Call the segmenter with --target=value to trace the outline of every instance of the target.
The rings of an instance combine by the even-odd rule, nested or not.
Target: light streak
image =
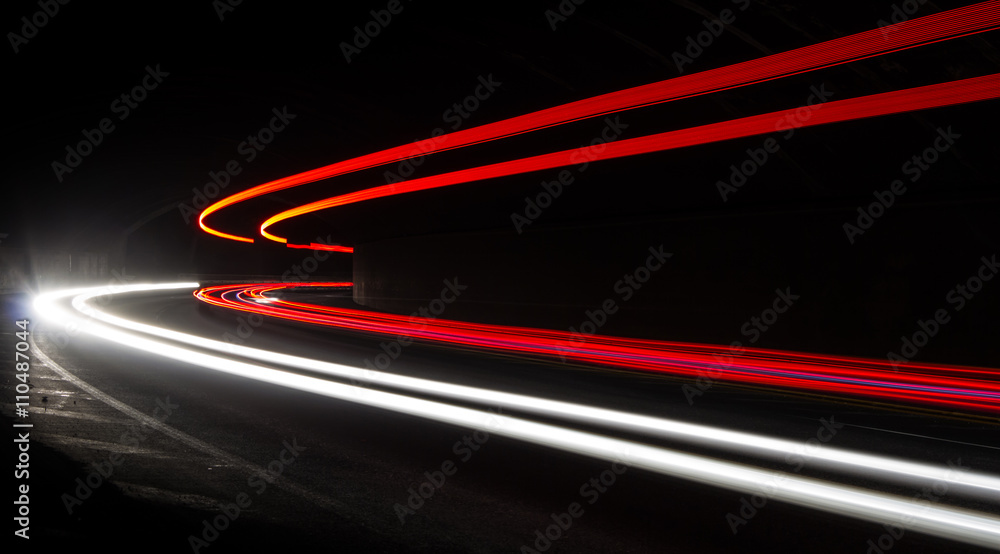
[[[229,290],[209,289],[198,294],[203,301],[292,320],[384,334],[403,334],[458,346],[568,358],[579,362],[674,374],[687,377],[710,374],[727,381],[921,403],[951,409],[1000,412],[1000,386],[991,370],[910,363],[901,373],[884,362],[751,350],[730,360],[723,348],[595,336],[579,347],[568,334],[542,330],[434,321],[418,327],[400,319],[355,310],[334,312],[314,306],[278,306],[266,301],[243,307],[225,297]],[[269,217],[260,226],[261,235],[291,247],[353,252],[349,246],[297,245],[267,229],[293,217],[358,202],[580,163],[617,158],[773,132],[781,121],[799,120],[799,128],[998,98],[1000,94],[1000,74],[989,75],[825,103],[805,121],[795,117],[795,108],[608,143],[594,147],[565,150],[492,164],[357,191],[305,204]],[[874,30],[763,58],[583,100],[418,143],[423,154],[475,144],[585,118],[759,82],[925,44],[989,30],[1000,25],[1000,0],[996,0],[895,24],[890,35]],[[260,194],[386,163],[412,155],[412,146],[401,146],[285,178],[238,194],[214,205],[218,208]]]
[[[295,321],[390,336],[402,335],[454,346],[569,359],[579,362],[696,378],[708,374],[725,381],[921,403],[949,409],[973,410],[1000,413],[1000,386],[995,369],[915,363],[898,372],[889,361],[747,348],[736,356],[725,346],[659,341],[592,335],[583,341],[570,332],[405,316],[287,301],[271,297],[267,306],[256,302],[267,293],[292,288],[331,285],[327,283],[289,285],[273,283],[250,285],[228,285],[204,288],[194,292],[197,298],[210,304]]]
[[[273,241],[287,243],[287,239],[268,232],[268,227],[285,220],[321,210],[374,199],[560,167],[637,155],[775,132],[782,121],[798,121],[797,127],[807,127],[992,99],[1000,98],[1000,73],[985,76],[825,103],[820,110],[813,112],[807,121],[797,120],[795,108],[690,128],[539,155],[380,186],[320,200],[284,211],[265,220],[260,227],[260,234]]]
[[[888,36],[879,28],[732,65],[584,99],[539,111],[346,160],[263,184],[222,199],[207,207],[199,216],[199,226],[210,234],[242,242],[254,242],[254,238],[219,231],[205,223],[208,216],[228,206],[273,192],[402,160],[495,140],[607,114],[725,90],[780,78],[990,30],[1000,25],[1000,0],[992,0],[914,19],[894,25]],[[272,236],[272,240],[287,242],[280,237]]]
[[[108,294],[104,286],[87,289],[74,289],[41,295],[35,301],[35,309],[44,320],[75,324],[81,331],[122,345],[245,378],[459,426],[484,428],[488,420],[491,433],[599,459],[620,462],[649,471],[752,494],[767,491],[768,498],[851,517],[876,521],[905,522],[904,528],[981,546],[994,546],[1000,542],[1000,520],[994,516],[942,505],[935,506],[901,497],[768,470],[563,427],[372,389],[367,389],[209,354],[151,337],[221,350],[237,346],[239,354],[278,363],[304,359],[204,339],[111,316],[87,304],[87,299]],[[394,384],[405,389],[432,388],[446,396],[491,402],[497,400],[543,413],[549,411],[584,419],[631,416],[615,423],[628,427],[650,425],[668,434],[697,436],[702,441],[727,443],[730,447],[741,440],[754,450],[778,452],[788,449],[790,442],[735,432],[588,407],[411,378],[401,378]],[[874,470],[928,479],[941,479],[940,468],[823,448],[812,457],[839,464],[875,464]],[[987,488],[992,493],[998,489],[996,477],[961,472],[954,478],[967,486]],[[161,285],[130,285],[117,288],[116,293],[194,288],[193,282]],[[333,370],[340,375],[356,369],[312,360],[317,366]],[[60,302],[71,297],[76,313],[61,307]],[[383,373],[377,379],[390,377]]]

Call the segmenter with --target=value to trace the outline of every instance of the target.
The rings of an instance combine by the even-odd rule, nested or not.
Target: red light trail
[[[112,315],[94,307],[89,301],[109,295],[105,286],[54,291],[37,296],[33,304],[44,318],[54,322],[68,322],[89,335],[118,344],[240,378],[466,428],[480,428],[486,415],[491,419],[490,433],[599,460],[620,462],[639,469],[750,494],[766,493],[769,499],[872,522],[905,521],[907,530],[987,547],[995,546],[1000,538],[1000,521],[993,514],[945,504],[931,506],[919,493],[912,498],[844,484],[826,477],[860,475],[868,484],[875,478],[925,491],[946,482],[949,496],[959,495],[988,504],[1000,489],[1000,480],[991,474],[936,465],[828,446],[805,448],[801,442],[678,420],[370,370],[237,345],[227,341],[218,341]],[[689,453],[662,446],[607,435],[608,430],[635,432],[739,455],[741,462],[726,461],[724,457]],[[747,456],[770,460],[800,460],[827,474],[823,480],[745,464]],[[112,295],[190,289],[195,283],[123,285]],[[39,351],[40,358],[62,375],[99,396],[105,394],[82,382]],[[516,417],[450,403],[455,401],[501,407],[521,413]],[[257,301],[268,300],[263,292],[285,284],[250,286],[246,296]],[[599,432],[577,429],[573,423],[603,428]],[[380,385],[372,388],[359,388],[355,381]],[[535,421],[533,417],[555,418],[557,423]],[[325,283],[321,286],[342,286],[350,283]],[[219,354],[226,353],[242,358],[234,359]]]
[[[1000,412],[1000,382],[995,371],[977,368],[913,363],[898,372],[886,361],[745,348],[739,356],[731,356],[729,347],[600,336],[589,336],[584,344],[568,332],[427,319],[414,322],[409,317],[283,301],[264,294],[289,287],[279,284],[215,286],[195,292],[196,297],[209,304],[297,321],[378,334],[401,335],[458,346],[567,358],[579,362],[692,377],[710,372],[727,381],[921,403],[946,408]],[[266,183],[228,197],[204,209],[198,223],[207,233],[242,242],[254,242],[253,238],[221,232],[206,225],[205,218],[223,208],[265,194],[414,157],[479,144],[602,115],[740,87],[995,29],[1000,25],[1000,0],[993,0],[892,25],[892,33],[873,30],[737,64],[601,95],[446,135],[361,156]],[[591,161],[612,159],[774,132],[778,123],[796,113],[790,109],[649,135],[600,145],[558,151],[370,188],[309,203],[274,215],[260,224],[260,235],[294,248],[353,253],[350,246],[316,244],[298,245],[267,231],[270,226],[293,217],[351,203],[581,163],[582,156]],[[813,126],[1000,98],[1000,73],[825,103],[800,126]],[[350,286],[350,283],[316,283],[300,285],[314,287]]]
[[[544,357],[563,357],[579,362],[688,377],[699,377],[709,374],[730,382],[772,386],[917,403],[951,409],[967,409],[1000,413],[1000,385],[996,371],[983,368],[914,363],[897,372],[888,361],[747,348],[735,356],[729,347],[702,344],[645,340],[594,335],[581,342],[579,336],[565,331],[484,324],[396,315],[281,300],[266,294],[293,288],[349,287],[352,283],[314,283],[289,285],[277,283],[214,286],[195,291],[196,298],[212,305],[295,321],[381,335],[400,335],[462,347],[511,352]]]
[[[579,164],[582,160],[593,161],[613,159],[773,132],[781,121],[795,120],[796,108],[690,128],[556,152],[385,185],[325,199],[287,210],[269,218],[260,227],[261,234],[274,241],[286,243],[287,239],[268,233],[267,228],[281,221],[320,210],[384,197],[559,167]],[[998,98],[1000,94],[1000,73],[986,76],[826,103],[798,126],[805,127]]]
[[[222,199],[206,208],[199,217],[199,225],[204,231],[220,237],[243,242],[254,242],[254,238],[218,231],[204,222],[208,216],[228,206],[273,192],[410,158],[486,142],[611,113],[716,92],[807,72],[932,43],[983,32],[1000,27],[1000,0],[993,0],[914,19],[893,25],[891,34],[886,35],[883,29],[876,29],[724,67],[601,95],[508,119],[377,152],[272,181]],[[280,242],[285,239],[272,237]]]

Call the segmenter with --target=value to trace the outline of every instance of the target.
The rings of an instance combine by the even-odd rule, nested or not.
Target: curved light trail
[[[483,428],[488,420],[491,433],[600,459],[619,462],[653,472],[753,494],[765,491],[769,498],[847,516],[875,521],[902,521],[907,529],[983,546],[1000,544],[1000,520],[993,515],[925,502],[816,479],[792,475],[520,418],[490,413],[431,400],[354,386],[205,353],[202,348],[343,377],[357,374],[359,369],[228,344],[119,318],[92,307],[87,300],[109,294],[105,287],[56,291],[38,297],[34,303],[39,316],[46,320],[74,324],[83,332],[133,348],[250,379],[464,427]],[[574,404],[375,372],[363,372],[361,378],[373,382],[389,379],[392,386],[410,392],[423,392],[451,398],[499,404],[572,420],[609,423],[618,428],[651,430],[655,434],[773,455],[791,451],[795,443],[750,434]],[[1000,484],[996,477],[973,473],[945,474],[943,468],[823,447],[808,456],[830,467],[850,467],[905,481],[943,480],[994,499]],[[119,287],[113,294],[195,288],[195,282],[157,285],[131,285]],[[61,305],[70,297],[74,312]]]
[[[42,319],[74,324],[85,333],[132,348],[244,378],[463,427],[481,428],[491,419],[490,433],[599,459],[622,462],[652,472],[752,494],[766,493],[768,498],[863,520],[905,522],[906,529],[994,549],[1000,542],[1000,517],[797,475],[792,475],[568,427],[451,404],[447,401],[499,406],[532,415],[643,435],[773,460],[795,453],[821,469],[878,478],[915,487],[946,481],[962,494],[993,502],[1000,493],[1000,477],[969,471],[951,473],[947,468],[830,447],[804,451],[800,442],[598,407],[367,370],[217,341],[122,318],[97,309],[88,300],[109,294],[106,287],[60,291],[39,296],[34,305]],[[584,342],[569,332],[401,316],[287,301],[272,295],[290,285],[264,283],[203,288],[194,292],[198,300],[221,307],[358,332],[410,337],[462,347],[565,358],[585,363],[696,378],[708,373],[726,381],[892,400],[945,408],[1000,413],[1000,382],[995,371],[980,368],[913,363],[900,372],[884,361],[747,348],[734,357],[728,347],[591,335]],[[993,0],[892,25],[892,33],[877,29],[725,67],[622,90],[346,160],[266,183],[217,201],[199,214],[199,226],[210,234],[241,242],[254,242],[255,238],[217,230],[205,221],[212,214],[246,200],[293,187],[420,156],[480,144],[603,115],[741,87],[1000,28],[1000,0]],[[269,217],[259,227],[260,236],[297,248],[352,253],[350,245],[292,244],[267,228],[294,217],[350,203],[580,163],[624,157],[774,132],[776,123],[796,112],[790,109],[614,142],[595,147],[564,150],[375,187],[306,204]],[[826,103],[799,126],[812,126],[1000,98],[1000,74],[995,74]],[[193,289],[198,283],[118,286],[112,294]],[[345,287],[351,283],[311,283],[294,287]],[[334,381],[326,377],[364,382],[368,387]]]
[[[290,218],[326,209],[358,202],[436,188],[479,181],[589,162],[619,158],[775,132],[782,121],[798,121],[798,127],[807,127],[979,101],[1000,98],[1000,73],[980,77],[825,103],[804,122],[796,118],[796,108],[696,127],[539,155],[380,186],[321,200],[287,210],[269,218],[260,225],[260,232],[265,238],[287,244],[287,239],[268,232],[268,227]]]
[[[239,288],[218,287],[197,292],[202,301],[277,317],[361,331],[405,335],[462,346],[568,358],[580,362],[675,374],[688,377],[709,374],[730,381],[920,403],[953,409],[1000,412],[1000,386],[993,371],[912,363],[901,373],[884,362],[851,358],[747,350],[740,356],[725,360],[727,348],[593,336],[583,345],[575,344],[572,335],[555,331],[434,321],[414,325],[402,318],[355,310],[334,310],[317,306],[276,306],[240,301]],[[218,202],[204,211],[199,224],[210,233],[235,238],[206,227],[204,218],[218,209],[262,194],[414,156],[476,144],[599,115],[737,87],[1000,27],[1000,0],[992,0],[894,25],[890,34],[877,29],[775,55],[605,95],[466,130],[348,160],[258,186]],[[604,160],[773,132],[779,122],[795,115],[795,109],[780,111],[587,147],[517,159],[366,189],[305,204],[268,218],[260,226],[261,235],[294,248],[310,248],[349,252],[350,246],[298,245],[267,231],[268,227],[299,215],[362,201],[580,163],[580,159]],[[825,103],[800,125],[811,126],[1000,98],[1000,73]],[[269,284],[248,291],[249,295],[269,289]]]
[[[650,371],[695,378],[708,374],[727,381],[921,403],[947,409],[970,409],[1000,414],[1000,382],[994,369],[914,363],[898,372],[886,361],[836,356],[826,356],[748,348],[736,356],[725,346],[645,340],[593,335],[584,340],[570,332],[404,316],[286,301],[265,294],[292,288],[331,287],[341,283],[289,284],[226,285],[204,288],[194,292],[197,298],[209,304],[295,321],[391,336],[400,335],[458,346],[560,358],[633,370]]]
[[[462,347],[562,358],[584,363],[692,377],[709,375],[720,380],[919,404],[944,409],[1000,413],[1000,382],[994,369],[912,363],[899,372],[886,361],[746,348],[737,356],[728,347],[589,335],[584,342],[569,332],[408,317],[288,301],[272,294],[290,286],[264,283],[204,288],[194,293],[199,300],[221,307],[358,332],[410,337]],[[587,406],[354,368],[228,344],[124,320],[91,308],[85,292],[72,301],[75,309],[90,316],[92,324],[115,330],[109,336],[140,336],[129,345],[237,375],[444,422],[472,427],[485,416],[483,412],[407,394],[508,407],[531,414],[628,431],[774,459],[796,445],[780,439]],[[285,189],[420,156],[471,146],[604,115],[745,86],[1000,28],[1000,0],[993,0],[892,25],[890,33],[877,29],[741,63],[606,94],[354,158],[266,183],[220,200],[202,211],[198,225],[209,234],[242,242],[254,242],[254,237],[221,231],[207,224],[207,217],[234,204]],[[1000,519],[942,506],[928,506],[905,499],[797,476],[776,478],[773,472],[509,416],[494,416],[503,421],[498,434],[603,459],[627,458],[629,463],[648,470],[747,492],[758,492],[764,483],[775,490],[771,498],[835,513],[880,521],[899,518],[911,522],[907,528],[984,546],[1000,545]],[[325,209],[385,197],[593,161],[625,157],[774,132],[777,122],[796,113],[794,108],[587,147],[558,151],[370,188],[309,203],[268,217],[259,225],[259,235],[293,248],[353,253],[351,246],[291,243],[268,228],[292,218]],[[1000,98],[1000,73],[825,103],[799,126],[813,126]],[[902,483],[942,479],[942,468],[825,447],[810,456],[810,463],[836,471],[871,474]],[[188,350],[178,344],[233,354],[242,358],[390,388],[397,393],[353,386]],[[1000,479],[984,474],[958,476],[963,491],[990,499],[1000,492]],[[310,283],[311,287],[350,286],[346,283]]]
[[[597,96],[481,126],[468,129],[354,158],[266,183],[222,199],[206,208],[199,216],[199,226],[208,233],[224,238],[244,242],[254,242],[254,238],[220,231],[204,222],[208,216],[228,206],[273,192],[406,159],[482,143],[620,111],[692,97],[762,82],[990,30],[1000,26],[1000,0],[991,0],[969,6],[909,20],[892,26],[891,33],[876,29],[724,67]],[[311,244],[295,246],[328,250],[324,245]],[[282,237],[263,235],[273,240],[288,243]],[[351,247],[340,247],[338,251],[349,252]]]

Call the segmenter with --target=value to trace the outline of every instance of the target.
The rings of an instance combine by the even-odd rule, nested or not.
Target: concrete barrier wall
[[[954,289],[976,275],[1000,246],[1000,224],[995,203],[897,207],[849,241],[844,223],[857,224],[857,210],[761,212],[611,223],[599,226],[530,229],[520,235],[511,230],[399,238],[357,246],[354,261],[355,301],[370,308],[407,314],[428,306],[448,290],[445,280],[456,280],[466,289],[436,317],[568,330],[596,328],[599,334],[724,344],[738,340],[752,346],[885,357],[939,310],[946,310],[950,318],[920,354],[921,359],[1000,366],[1000,342],[994,338],[1000,308],[1000,279],[986,283],[959,308]],[[650,266],[652,253],[661,247],[673,255],[657,269]]]
[[[111,276],[107,254],[90,252],[73,252],[0,247],[0,291],[11,292],[72,284],[92,283],[107,279]]]

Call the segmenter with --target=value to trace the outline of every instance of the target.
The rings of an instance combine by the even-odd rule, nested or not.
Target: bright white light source
[[[485,429],[489,432],[592,457],[624,463],[656,472],[753,494],[766,491],[769,498],[849,516],[892,523],[913,530],[985,546],[1000,545],[1000,520],[990,515],[922,503],[909,499],[752,467],[580,431],[398,394],[362,388],[208,354],[147,337],[152,336],[282,365],[456,399],[477,401],[568,419],[645,432],[717,446],[734,447],[774,456],[802,450],[798,443],[722,429],[568,403],[365,370],[224,343],[119,318],[87,305],[87,299],[108,294],[107,287],[91,289],[76,289],[41,295],[34,306],[43,318],[65,322],[73,320],[82,331],[98,337],[177,360],[268,383],[461,426]],[[836,467],[861,467],[900,479],[945,480],[947,469],[823,447],[809,458]],[[997,477],[960,471],[947,477],[950,486],[956,484],[972,489],[1000,492]],[[121,287],[114,293],[195,288],[195,283],[159,285],[131,285]],[[76,313],[63,307],[58,300],[71,296]]]

